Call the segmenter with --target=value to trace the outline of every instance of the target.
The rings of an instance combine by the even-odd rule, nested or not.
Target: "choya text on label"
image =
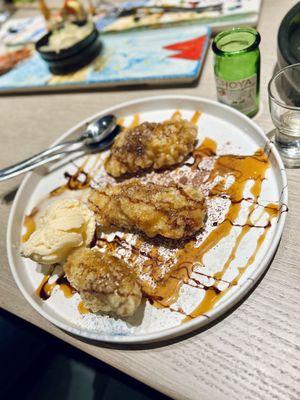
[[[256,100],[257,92],[257,75],[253,75],[252,77],[234,81],[226,81],[216,77],[217,92],[218,100],[221,102],[231,106],[246,114],[253,112],[257,107]]]
[[[219,92],[219,89],[227,90],[225,89],[234,90],[241,90],[253,87],[256,89],[257,79],[257,75],[253,75],[253,76],[248,78],[234,81],[229,81],[223,80],[217,77],[216,78],[217,88]]]

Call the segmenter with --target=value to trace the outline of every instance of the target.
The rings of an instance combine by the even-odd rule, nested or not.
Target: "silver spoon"
[[[19,163],[4,169],[0,170],[0,181],[6,180],[33,169],[39,166],[58,159],[70,153],[79,151],[87,148],[90,151],[100,151],[105,149],[111,145],[115,137],[120,132],[117,128],[117,118],[113,115],[107,115],[99,119],[88,125],[86,131],[81,134],[78,139],[61,143],[47,149]]]

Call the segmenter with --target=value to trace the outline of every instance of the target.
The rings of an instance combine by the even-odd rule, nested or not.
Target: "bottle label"
[[[244,79],[233,81],[227,81],[216,77],[216,81],[217,91],[218,100],[223,103],[229,105],[246,114],[253,112],[256,108],[257,75],[254,75]]]

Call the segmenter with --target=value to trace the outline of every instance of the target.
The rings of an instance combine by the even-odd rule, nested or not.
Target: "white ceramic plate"
[[[231,287],[215,306],[203,316],[198,317],[188,322],[181,323],[182,315],[163,309],[157,309],[147,303],[134,319],[124,321],[106,316],[89,314],[83,315],[78,312],[77,306],[80,299],[78,294],[67,300],[59,289],[47,301],[43,301],[34,293],[43,278],[43,272],[40,266],[20,256],[20,240],[24,215],[30,212],[34,206],[52,190],[64,182],[63,171],[73,169],[72,164],[53,168],[49,171],[41,169],[27,175],[18,191],[11,210],[8,226],[7,239],[8,256],[11,270],[17,285],[29,303],[43,316],[57,326],[73,334],[102,341],[121,343],[132,343],[156,341],[181,335],[203,326],[223,313],[239,301],[254,284],[265,270],[273,257],[281,236],[285,220],[285,212],[281,214],[269,230],[253,262],[236,285]],[[260,147],[268,150],[271,166],[263,183],[260,202],[265,203],[287,204],[287,181],[283,164],[274,146],[255,123],[240,113],[228,107],[212,101],[190,96],[158,96],[125,103],[103,111],[76,126],[62,136],[56,143],[70,138],[82,131],[87,123],[105,114],[112,113],[125,120],[125,125],[130,123],[134,114],[139,113],[142,121],[161,121],[170,117],[174,111],[179,109],[184,117],[190,118],[197,109],[203,113],[198,122],[200,142],[205,136],[214,139],[218,145],[218,151],[225,153],[252,154]],[[212,249],[206,256],[206,273],[213,275],[217,267],[228,252],[233,243],[229,236],[216,249]],[[232,280],[236,274],[239,262],[247,256],[247,250],[257,242],[252,228],[238,249],[236,258],[229,267],[227,279]],[[186,295],[191,307],[197,305],[201,296],[199,292]],[[180,305],[185,303],[186,290],[182,289]]]

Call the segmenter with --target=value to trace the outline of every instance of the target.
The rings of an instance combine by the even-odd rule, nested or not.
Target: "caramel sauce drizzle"
[[[58,286],[63,293],[66,298],[70,298],[77,292],[75,288],[71,286],[71,285],[64,274],[58,277],[55,281],[50,284],[49,281],[53,273],[54,269],[55,268],[51,268],[47,275],[45,275],[36,292],[38,297],[45,301],[50,298],[56,286]],[[80,301],[77,307],[79,312],[82,314],[87,314],[91,312],[84,306],[83,301]]]
[[[244,266],[238,268],[238,274],[234,279],[232,282],[233,285],[237,285],[240,279],[247,268],[247,267],[251,265],[255,260],[256,255],[261,247],[267,234],[269,229],[270,229],[271,225],[269,225],[264,228],[264,230],[257,240],[256,247],[253,253],[250,257],[247,262]],[[266,211],[264,212],[268,213],[270,219],[277,217],[280,211],[280,207],[276,204],[271,203],[263,209]]]
[[[202,114],[203,113],[199,111],[195,111],[190,121],[192,123],[196,125],[198,122],[198,121]]]
[[[194,309],[191,314],[187,315],[185,319],[181,322],[186,322],[200,315],[204,315],[211,310],[222,297],[226,294],[230,287],[237,285],[239,281],[243,274],[246,270],[255,260],[257,254],[264,241],[265,238],[268,231],[271,226],[271,224],[263,228],[264,230],[262,234],[258,238],[256,246],[252,254],[245,265],[241,267],[238,267],[238,273],[237,275],[227,288],[221,291],[214,286],[205,291],[205,295],[199,306]],[[236,257],[236,252],[243,237],[248,233],[251,228],[251,225],[244,225],[236,239],[235,243],[228,258],[225,263],[221,271],[216,273],[213,278],[216,280],[223,280],[224,275],[231,263]],[[278,215],[279,207],[275,205],[275,207],[266,207],[268,214],[272,218]],[[269,213],[268,210],[270,209],[274,210]],[[252,211],[254,206],[251,206]]]
[[[270,165],[267,155],[261,148],[252,155],[217,155],[217,143],[211,139],[205,138],[198,148],[193,151],[194,162],[190,167],[193,171],[201,169],[201,161],[208,157],[214,157],[214,165],[206,181],[213,182],[217,178],[222,177],[223,179],[212,187],[209,194],[210,197],[222,197],[230,200],[230,205],[224,220],[214,228],[196,249],[196,240],[191,240],[176,251],[176,262],[164,277],[161,273],[161,265],[167,262],[159,255],[158,246],[154,245],[149,253],[143,254],[141,248],[143,240],[138,239],[134,246],[130,245],[132,251],[128,261],[132,265],[141,254],[146,258],[142,265],[143,270],[149,272],[156,284],[155,288],[146,281],[141,281],[142,291],[152,304],[159,308],[168,308],[172,311],[186,315],[182,322],[204,315],[214,307],[233,285],[237,285],[244,272],[255,260],[257,254],[263,243],[268,231],[272,226],[271,221],[281,213],[287,211],[275,204],[269,204],[265,206],[259,204],[259,198],[266,171]],[[195,267],[203,266],[203,256],[216,246],[221,240],[229,235],[234,227],[239,227],[240,231],[230,252],[221,269],[213,277],[198,271],[194,271]],[[238,273],[232,282],[224,280],[224,275],[236,257],[236,253],[245,235],[253,228],[262,230],[254,250],[246,263],[238,268]],[[180,308],[171,307],[178,299],[180,290],[183,284],[189,285],[204,291],[204,296],[201,302],[191,313],[187,314]],[[67,184],[51,192],[51,196],[56,196],[66,189],[79,190],[90,186],[91,176],[84,171],[88,158],[74,175],[66,174],[68,180]],[[75,291],[64,276],[60,277],[53,283],[48,283],[51,273],[45,276],[36,292],[44,301],[50,297],[55,286],[59,285],[66,297],[71,297]],[[105,247],[106,251],[114,253],[120,248],[128,246],[126,241],[116,236],[112,242],[102,238],[97,241],[98,247]],[[242,225],[236,222],[243,202],[251,202],[246,220]],[[197,274],[214,279],[214,285],[206,286],[191,275]],[[249,181],[253,183],[250,190],[253,197],[249,198],[244,197],[245,186]],[[268,219],[266,225],[256,225],[263,213],[267,213]],[[257,207],[261,207],[263,211],[256,221],[252,221],[252,216]],[[196,124],[201,116],[201,111],[196,111],[191,118],[191,122]],[[140,122],[140,118],[137,113],[133,118],[129,128],[137,126]],[[80,313],[85,314],[89,312],[81,301],[77,306]],[[225,184],[228,176],[234,177],[234,182],[227,188]],[[218,287],[220,282],[226,283],[227,287],[221,291]],[[178,109],[171,118],[181,117],[181,113]],[[123,125],[124,119],[119,119],[118,124]],[[96,168],[97,163],[96,159],[92,170]]]
[[[181,117],[182,115],[180,111],[181,110],[177,110],[172,114],[171,119],[176,119]]]
[[[124,124],[124,118],[118,118],[117,120],[117,124],[121,126],[125,125]]]
[[[192,170],[196,170],[203,159],[205,157],[212,157],[216,156],[217,145],[216,142],[209,138],[205,138],[198,148],[195,149],[192,155],[193,155],[194,161],[193,165],[191,167]]]
[[[224,220],[216,229],[211,232],[198,249],[197,261],[203,264],[203,258],[204,254],[214,247],[218,241],[229,235],[233,226],[240,226],[241,230],[230,253],[221,270],[215,274],[214,279],[222,279],[226,271],[236,257],[236,253],[243,238],[251,229],[256,227],[255,223],[251,223],[251,216],[255,208],[255,204],[258,200],[261,190],[262,183],[265,178],[265,173],[269,166],[269,161],[263,150],[259,149],[253,156],[237,156],[233,155],[219,156],[211,173],[209,179],[213,179],[220,176],[232,175],[235,179],[234,183],[227,189],[222,184],[217,184],[211,191],[211,195],[227,195],[231,200],[231,205]],[[271,219],[279,215],[279,206],[270,204],[263,208],[269,217],[267,225],[260,227],[264,230],[258,239],[256,247],[245,265],[239,269],[238,275],[231,284],[237,285],[239,280],[249,265],[254,262],[256,255],[260,248],[271,225]],[[228,290],[230,286],[223,291],[209,290],[206,291],[204,298],[196,309],[188,316],[183,320],[185,321],[206,313],[213,308],[218,301],[223,297]],[[247,181],[254,181],[250,191],[254,197],[253,204],[249,207],[247,221],[243,224],[235,224],[234,222],[238,216],[243,199],[243,194]],[[194,167],[198,163],[197,168],[201,160],[202,151],[201,146],[196,152],[195,162]],[[215,147],[210,144],[208,147],[212,154],[215,150]],[[204,154],[208,154],[206,150]]]
[[[184,321],[206,313],[214,307],[217,302],[221,299],[232,285],[236,285],[247,267],[253,263],[258,252],[271,225],[271,220],[279,214],[279,206],[270,204],[266,206],[259,205],[258,201],[266,171],[269,167],[269,161],[263,150],[259,149],[255,154],[247,156],[233,155],[216,155],[217,144],[211,139],[206,138],[203,142],[194,152],[194,163],[191,168],[198,169],[201,162],[205,157],[215,157],[215,163],[207,180],[213,182],[215,178],[220,177],[225,178],[210,190],[210,196],[223,196],[231,201],[229,209],[224,219],[206,238],[199,247],[195,248],[195,240],[190,241],[177,251],[177,261],[169,274],[162,278],[159,277],[160,260],[157,259],[157,248],[153,247],[152,254],[148,254],[148,259],[143,265],[144,269],[150,268],[152,277],[156,280],[156,287],[154,288],[145,282],[141,282],[144,295],[150,299],[152,304],[159,308],[170,307],[178,298],[180,289],[183,284],[188,284],[192,281],[201,289],[205,290],[205,296],[197,308],[187,315]],[[233,247],[221,270],[212,277],[215,281],[214,285],[206,287],[191,277],[195,266],[203,265],[203,256],[231,233],[233,227],[241,227]],[[255,248],[246,265],[240,268],[238,275],[232,283],[228,283],[228,287],[220,292],[217,286],[220,281],[226,282],[223,278],[226,271],[236,257],[236,253],[243,238],[253,228],[262,229],[263,231],[258,240]],[[264,225],[255,225],[260,218],[253,222],[251,217],[257,206],[262,207],[269,217],[268,222]],[[239,215],[243,201],[253,202],[249,206],[247,219],[242,225],[235,222]],[[116,251],[123,241],[118,238],[106,245],[107,251]],[[246,183],[252,181],[251,193],[254,198],[243,198]],[[133,264],[139,252],[139,245],[133,246],[133,254],[129,260]],[[229,188],[224,187],[227,176],[232,176],[234,181]]]
[[[78,310],[80,314],[89,314],[90,312],[88,308],[86,308],[83,302],[84,301],[80,301],[77,307]]]
[[[213,308],[218,301],[224,296],[228,289],[222,290],[224,291],[217,291],[215,287],[211,287],[213,288],[206,290],[205,295],[203,299],[199,305],[189,314],[187,314],[185,319],[181,322],[188,322],[188,321],[201,315],[203,315]]]
[[[70,174],[69,172],[65,172],[64,176],[67,178],[67,183],[64,185],[58,187],[50,192],[50,197],[54,197],[59,195],[63,193],[64,191],[69,190],[82,190],[88,188],[89,188],[91,181],[91,177],[85,170],[87,164],[89,160],[88,156],[83,163],[80,167],[79,166],[74,174]]]
[[[70,284],[65,275],[62,275],[58,277],[55,281],[50,284],[49,281],[53,273],[54,269],[53,267],[43,279],[36,291],[37,296],[41,298],[42,300],[46,300],[50,298],[52,294],[55,287],[59,285],[59,288],[63,293],[66,298],[71,298],[76,291]]]
[[[129,127],[130,128],[134,128],[140,124],[140,116],[139,114],[135,114],[131,123]]]
[[[49,284],[49,279],[51,278],[53,271],[53,270],[44,276],[39,286],[36,290],[36,292],[37,296],[41,298],[43,300],[47,300],[51,295],[56,284],[54,286]]]
[[[25,228],[25,233],[22,235],[21,240],[22,243],[26,242],[30,237],[31,235],[36,229],[35,217],[39,210],[36,206],[29,215],[25,215],[24,221],[23,224]]]

